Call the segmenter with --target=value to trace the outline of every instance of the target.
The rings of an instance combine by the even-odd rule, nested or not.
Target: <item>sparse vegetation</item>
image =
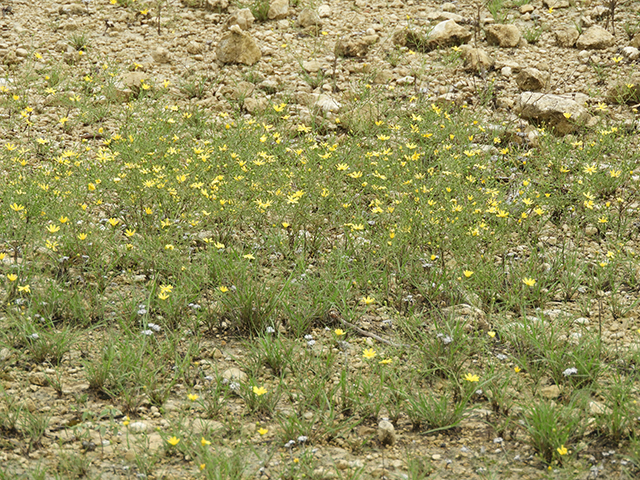
[[[54,471],[61,478],[100,478],[103,458],[122,476],[184,476],[210,478],[352,478],[387,477],[390,463],[382,456],[404,449],[393,471],[409,478],[441,478],[451,468],[430,450],[436,444],[468,455],[469,468],[501,479],[513,465],[528,472],[587,477],[595,459],[617,458],[603,469],[632,479],[640,470],[639,373],[638,167],[638,133],[609,110],[637,109],[638,89],[622,71],[622,56],[589,64],[603,85],[613,73],[621,79],[619,97],[587,107],[601,122],[564,137],[555,137],[546,124],[522,126],[497,110],[502,74],[494,71],[432,91],[419,82],[424,73],[407,59],[426,51],[424,37],[407,32],[407,46],[387,50],[383,71],[342,58],[328,70],[288,72],[301,84],[300,104],[276,82],[266,82],[258,67],[241,66],[235,83],[223,81],[220,67],[186,71],[182,83],[152,74],[148,64],[108,62],[82,33],[61,40],[82,54],[74,65],[33,52],[0,83],[3,136],[0,147],[0,454],[6,456],[6,472],[35,479]],[[310,101],[330,76],[334,95],[341,70],[355,78],[339,101],[316,105]],[[461,49],[455,46],[432,53],[442,78],[461,64]],[[383,442],[377,427],[386,418],[397,429]],[[402,81],[386,82],[387,66],[405,69]],[[499,18],[511,4],[494,0],[488,8]],[[248,110],[255,90],[262,95],[264,109]],[[539,39],[542,28],[523,32],[530,44]],[[209,108],[213,96],[228,100],[227,108]],[[335,448],[336,461],[318,453],[320,448]],[[168,22],[172,12],[164,2],[155,2]],[[257,2],[255,15],[266,17],[267,2]],[[112,8],[138,9],[134,2],[119,1]],[[448,100],[453,91],[464,93],[460,101]],[[268,68],[281,68],[274,55]]]

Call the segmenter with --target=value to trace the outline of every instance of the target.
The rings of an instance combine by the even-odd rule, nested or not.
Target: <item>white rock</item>
[[[629,46],[623,48],[621,52],[624,57],[629,61],[633,61],[637,60],[640,56],[640,50],[637,48]]]
[[[133,433],[142,433],[148,431],[148,426],[145,422],[139,421],[135,422],[131,422],[128,426],[129,430]]]
[[[396,441],[395,429],[393,425],[390,421],[386,420],[379,421],[377,433],[378,441],[383,445],[394,445]]]
[[[226,370],[222,373],[222,377],[227,380],[232,381],[245,382],[248,378],[247,374],[238,368],[236,367],[231,367]]]
[[[339,111],[342,105],[334,99],[328,95],[324,94],[320,94],[317,98],[316,103],[315,101],[315,106],[321,108],[325,112],[330,112],[335,113]]]
[[[318,9],[318,14],[320,18],[327,18],[331,16],[332,10],[331,12],[331,8],[329,5],[323,4]]]

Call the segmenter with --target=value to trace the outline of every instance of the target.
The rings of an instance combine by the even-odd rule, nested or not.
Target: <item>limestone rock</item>
[[[138,92],[146,76],[143,72],[135,71],[133,72],[128,72],[122,76],[122,82],[125,87],[130,89],[134,91],[134,92]]]
[[[464,65],[465,70],[476,72],[488,71],[493,65],[493,59],[482,49],[478,48],[474,48],[468,45],[463,45],[461,48]]]
[[[509,24],[496,24],[494,25],[488,25],[485,29],[487,41],[490,45],[498,45],[503,48],[510,48],[518,46],[521,40],[521,32],[517,26]]]
[[[269,104],[265,98],[260,98],[246,97],[244,100],[243,105],[246,111],[251,114],[255,114],[264,112]]]
[[[598,25],[594,25],[586,30],[578,39],[576,43],[576,47],[583,50],[605,49],[613,45],[614,41],[614,36],[609,32]]]
[[[569,0],[543,0],[543,4],[547,9],[551,8],[556,9],[563,8],[567,8],[571,5],[570,4]]]
[[[378,441],[383,445],[394,445],[396,441],[395,429],[393,425],[390,421],[386,420],[379,421],[377,433]]]
[[[556,45],[560,47],[570,48],[574,46],[576,42],[580,35],[578,31],[574,25],[564,25],[556,29],[554,33],[556,40]]]
[[[524,4],[526,5],[521,5],[519,9],[520,14],[524,15],[527,14],[533,13],[535,9],[531,4]]]
[[[231,367],[226,370],[222,373],[222,377],[227,380],[230,381],[242,382],[246,382],[248,378],[247,374],[238,368],[236,367]]]
[[[575,101],[565,96],[532,92],[524,92],[519,96],[516,109],[522,118],[538,123],[544,123],[553,129],[554,133],[558,135],[564,135],[573,132],[578,128],[590,124],[592,119],[586,108]]]
[[[328,5],[324,4],[319,7],[318,8],[318,14],[320,18],[327,18],[331,16],[332,10],[331,12],[331,7]]]
[[[137,422],[133,422],[128,425],[129,430],[133,433],[143,433],[148,431],[149,429],[148,425],[144,422],[140,421],[135,421]]]
[[[267,16],[271,20],[278,20],[283,19],[287,17],[289,13],[289,0],[272,0],[270,3],[270,7]]]
[[[188,7],[193,7],[202,8],[211,11],[220,13],[226,11],[229,6],[229,0],[180,0],[184,5]]]
[[[171,63],[171,57],[170,52],[165,48],[160,46],[150,52],[155,63],[162,64],[166,64]]]
[[[548,399],[554,399],[558,398],[561,394],[561,391],[558,385],[548,385],[550,386],[541,387],[540,392],[542,396]]]
[[[371,44],[375,43],[378,38],[371,38],[374,36],[354,34],[351,34],[338,40],[334,50],[335,55],[339,57],[364,57],[366,54]]]
[[[315,26],[319,26],[323,23],[319,15],[315,10],[308,8],[304,8],[300,13],[298,17],[298,23],[300,27],[305,28]]]
[[[238,10],[228,17],[224,25],[224,29],[229,29],[233,25],[237,25],[243,30],[249,30],[253,24],[255,20],[255,18],[249,8],[245,8]]]
[[[325,94],[321,94],[317,99],[315,106],[321,108],[325,112],[332,112],[334,113],[339,111],[341,107],[340,103],[330,96]]]
[[[434,11],[426,13],[425,18],[431,22],[441,22],[449,20],[452,20],[456,22],[462,22],[465,18],[455,13],[444,11]]]
[[[49,382],[46,374],[42,372],[34,372],[29,375],[28,379],[30,384],[40,386],[47,386]]]
[[[640,58],[640,50],[637,48],[629,46],[623,48],[621,52],[624,57],[629,61],[634,61]]]
[[[521,91],[538,91],[546,89],[549,86],[550,76],[549,72],[543,72],[535,68],[524,68],[516,77],[516,82]]]
[[[589,412],[593,415],[610,415],[611,413],[611,409],[605,405],[599,402],[595,401],[590,401],[589,404]]]
[[[249,82],[245,81],[239,81],[231,93],[231,97],[234,99],[243,99],[249,96],[253,93],[255,89],[255,85]]]
[[[429,33],[426,39],[428,48],[432,49],[438,47],[444,47],[464,44],[470,40],[472,36],[472,32],[466,28],[459,25],[454,20],[447,20],[437,24]]]
[[[636,34],[633,38],[630,43],[630,46],[633,47],[640,49],[640,34]]]
[[[247,65],[252,65],[259,61],[262,56],[261,52],[256,42],[251,35],[242,31],[238,25],[232,25],[227,33],[225,33],[218,44],[216,52],[217,59],[223,63],[241,63]]]
[[[315,60],[310,60],[308,61],[304,61],[302,62],[302,66],[304,70],[311,73],[315,73],[319,71],[322,67],[321,63]]]

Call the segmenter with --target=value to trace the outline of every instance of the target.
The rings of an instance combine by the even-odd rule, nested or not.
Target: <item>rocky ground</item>
[[[13,72],[27,64],[59,60],[89,75],[105,63],[119,64],[124,72],[116,81],[114,94],[124,103],[146,86],[169,89],[177,104],[194,104],[209,112],[240,112],[251,115],[286,101],[301,123],[322,122],[327,130],[360,129],[373,120],[370,109],[354,106],[354,85],[384,85],[388,94],[410,102],[410,96],[426,96],[436,103],[454,103],[514,124],[524,141],[536,144],[538,123],[544,121],[562,136],[597,126],[606,117],[632,129],[638,129],[640,21],[637,1],[620,2],[612,19],[610,2],[556,0],[508,2],[363,1],[291,2],[276,0],[269,4],[242,5],[222,0],[147,1],[134,0],[38,1],[3,1],[0,23],[0,85],[11,86]],[[421,436],[412,432],[409,423],[396,425],[395,446],[361,454],[342,443],[317,447],[315,475],[323,479],[342,471],[346,477],[361,468],[365,477],[384,478],[406,475],[406,458],[416,454],[425,460],[424,470],[437,478],[595,478],[603,470],[608,478],[625,470],[626,461],[611,462],[616,449],[593,452],[591,470],[543,469],[530,448],[514,441],[506,447],[486,425],[482,411],[476,410],[463,424],[464,435]],[[71,436],[70,427],[86,420],[77,413],[86,410],[98,412],[94,425],[122,419],[122,412],[90,394],[83,372],[78,367],[80,354],[96,340],[88,335],[68,360],[60,393],[50,379],[57,371],[34,366],[32,370],[7,375],[2,381],[7,391],[28,381],[28,390],[20,395],[29,411],[48,409],[52,416],[42,448],[25,455],[19,443],[0,439],[0,461],[12,468],[5,478],[15,478],[41,462],[45,471],[58,453],[56,445],[74,442],[90,464],[93,478],[132,478],[137,470],[125,466],[137,458],[123,437],[110,436],[103,428],[87,428],[82,442]],[[129,428],[148,432],[149,452],[163,448],[164,441],[156,429],[167,425],[166,418],[184,411],[184,401],[171,398],[162,413],[149,405]],[[243,374],[233,370],[244,351],[232,338],[202,346],[231,380]],[[167,464],[156,467],[153,478],[188,478],[197,476],[197,469]],[[55,133],[61,142],[95,138],[95,125],[80,126],[76,130]],[[375,425],[360,425],[354,435],[374,437],[388,434]],[[34,108],[49,116],[52,130],[61,114],[44,101]],[[273,447],[267,436],[247,462],[254,464]],[[256,436],[256,425],[238,420],[238,435]],[[213,421],[201,428],[210,431],[232,428]],[[612,335],[633,328],[632,322],[612,328]],[[1,143],[12,140],[0,121]],[[104,128],[117,131],[117,123],[106,117]],[[1,362],[12,361],[7,349],[0,351]],[[44,122],[37,125],[43,135],[51,129]],[[550,390],[547,398],[555,398],[560,393]]]

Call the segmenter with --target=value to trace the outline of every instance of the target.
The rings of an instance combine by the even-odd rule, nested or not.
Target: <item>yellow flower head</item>
[[[367,349],[363,350],[363,357],[366,359],[371,359],[375,357],[376,355],[376,353],[374,349],[372,348]]]
[[[264,428],[260,428],[258,431],[258,433],[262,436],[266,434],[267,432],[268,434],[268,429]]]
[[[466,278],[472,277],[471,276],[475,273],[472,271],[468,270],[464,270],[463,273]]]
[[[479,380],[479,376],[469,373],[464,376],[464,378],[465,380],[471,382],[478,382]]]
[[[180,442],[180,439],[174,436],[171,436],[167,441],[170,445],[175,446]]]
[[[370,305],[376,302],[375,298],[368,296],[361,298],[361,302],[365,304],[366,305]]]
[[[557,451],[561,456],[569,454],[568,453],[568,449],[563,445],[561,445],[561,446],[557,448]]]
[[[536,284],[536,280],[532,278],[523,278],[522,282],[526,285],[530,287],[532,287]]]
[[[195,401],[200,397],[196,394],[188,394],[188,396],[187,396],[190,401]]]
[[[18,276],[14,274],[7,274],[6,277],[10,282],[15,282],[18,278]]]
[[[211,444],[211,442],[207,440],[203,437],[201,439],[201,444],[203,447],[207,447],[206,446]]]
[[[341,329],[335,329],[334,331],[335,335],[339,337],[345,335],[345,332]]]
[[[261,396],[267,393],[267,390],[265,389],[267,388],[254,386],[253,389],[253,393],[258,396]]]

